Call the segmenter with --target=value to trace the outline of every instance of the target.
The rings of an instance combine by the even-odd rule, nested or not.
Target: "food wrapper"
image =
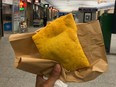
[[[77,34],[79,38],[79,40],[83,49],[83,50],[91,65],[91,67],[87,68],[80,69],[73,71],[68,71],[62,67],[62,71],[61,73],[60,80],[64,81],[65,82],[84,82],[89,81],[94,79],[100,75],[107,70],[108,66],[104,45],[103,38],[99,21],[95,20],[97,21],[88,22],[90,23],[85,23],[77,24],[78,29],[78,33]],[[37,32],[30,32],[32,33],[14,34],[9,37],[9,42],[10,40],[11,45],[14,50],[16,56],[15,61],[15,67],[22,70],[32,73],[42,75],[49,76],[54,66],[57,62],[52,60],[42,59],[41,58],[41,57],[36,46],[35,45],[32,39],[32,36]]]

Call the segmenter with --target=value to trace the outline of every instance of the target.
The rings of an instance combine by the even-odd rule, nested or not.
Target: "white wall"
[[[9,4],[13,5],[11,4],[13,4],[13,0],[2,0],[2,3]]]

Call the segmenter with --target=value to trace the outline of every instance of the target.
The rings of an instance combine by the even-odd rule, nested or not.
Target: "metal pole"
[[[3,24],[2,11],[2,0],[0,0],[0,37],[4,36],[3,35]]]
[[[113,24],[113,26],[112,33],[116,34],[116,27],[115,23],[116,21],[116,0],[115,0],[114,11]]]
[[[114,10],[114,14],[116,14],[116,0],[115,1]]]

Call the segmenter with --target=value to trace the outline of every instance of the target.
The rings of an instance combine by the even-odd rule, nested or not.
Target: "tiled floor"
[[[26,72],[16,69],[15,70],[13,63],[14,65],[14,56],[13,49],[12,49],[8,40],[8,38],[11,33],[11,31],[9,35],[9,32],[5,32],[5,35],[2,39],[1,37],[0,44],[0,87],[36,87],[34,86],[35,84],[35,77],[36,75]],[[116,35],[112,35],[111,50],[111,54],[109,55],[107,55],[108,60],[109,64],[109,70],[105,73],[101,75],[97,78],[94,80],[84,83],[67,83],[69,87],[115,87],[116,85],[116,68],[115,70],[116,64],[116,44],[115,46],[116,40]],[[30,32],[34,31],[38,28],[30,28],[29,31]]]

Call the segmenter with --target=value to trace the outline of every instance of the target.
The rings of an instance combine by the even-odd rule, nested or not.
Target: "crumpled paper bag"
[[[99,22],[100,21],[93,21],[93,22],[77,24],[77,26],[79,29],[77,34],[79,37],[80,42],[85,53],[91,65],[91,67],[87,68],[80,69],[72,72],[67,71],[67,70],[62,67],[62,71],[61,73],[60,80],[64,81],[65,82],[84,82],[89,81],[94,79],[100,75],[107,70],[108,66],[104,45],[101,29]],[[37,49],[32,39],[32,35],[36,34],[34,33],[36,32],[30,32],[32,33],[15,34],[10,36],[9,39],[10,42],[12,47],[14,50],[16,56],[15,60],[15,64],[16,68],[32,73],[42,75],[49,76],[54,66],[57,62],[55,61],[44,59],[40,59],[41,57],[39,54]]]

